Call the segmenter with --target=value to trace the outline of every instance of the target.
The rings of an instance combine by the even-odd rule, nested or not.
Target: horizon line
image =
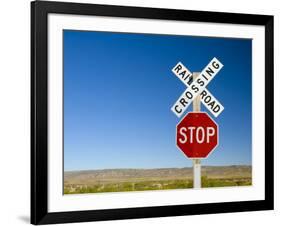
[[[128,167],[120,168],[106,168],[86,169],[68,170],[64,170],[64,172],[69,172],[86,171],[95,171],[112,170],[140,170],[163,169],[180,169],[189,168],[193,168],[193,166],[187,166],[185,167],[165,167],[147,168],[132,168]],[[252,168],[252,164],[231,164],[229,165],[201,165],[202,168],[207,167],[223,167],[240,166],[251,166]]]

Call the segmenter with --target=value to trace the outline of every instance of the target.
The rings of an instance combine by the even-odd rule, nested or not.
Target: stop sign
[[[210,153],[218,144],[218,127],[216,123],[211,119],[207,113],[201,112],[190,112],[185,116],[177,126],[176,133],[176,141],[177,145],[184,153],[188,158],[206,158]]]

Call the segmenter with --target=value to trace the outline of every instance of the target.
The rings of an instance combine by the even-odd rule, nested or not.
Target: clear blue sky
[[[192,162],[175,146],[175,128],[179,120],[170,109],[186,87],[170,70],[179,60],[192,71],[201,71],[213,57],[217,58],[225,65],[208,86],[208,90],[222,103],[225,109],[218,118],[213,119],[219,124],[220,134],[220,144],[209,157],[201,162],[205,165],[251,164],[252,90],[251,84],[252,74],[251,63],[252,41],[245,39],[213,38],[185,36],[117,33],[86,31],[75,31],[65,30],[63,38],[64,44],[64,170],[73,170],[119,168],[151,168],[174,167],[190,167]],[[202,106],[203,111],[209,111]],[[191,105],[187,111],[192,111]]]

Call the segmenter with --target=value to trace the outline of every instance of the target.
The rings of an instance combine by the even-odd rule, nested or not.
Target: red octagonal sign
[[[218,144],[218,127],[216,123],[211,119],[207,113],[201,112],[190,112],[185,116],[177,126],[176,137],[177,146],[181,149],[188,158],[206,158],[210,153]]]

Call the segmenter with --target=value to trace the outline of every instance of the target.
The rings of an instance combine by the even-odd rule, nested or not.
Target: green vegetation
[[[219,187],[236,186],[247,186],[252,185],[251,178],[238,178],[232,179],[228,178],[210,179],[208,177],[204,176],[201,179],[202,187],[206,187],[204,188],[211,187]]]
[[[193,187],[193,171],[192,167],[187,167],[183,168],[166,168],[144,169],[109,169],[97,170],[75,171],[69,171],[64,173],[64,194],[98,193],[113,192],[136,191],[158,190],[175,189],[185,189]],[[252,184],[252,170],[251,166],[243,165],[233,165],[229,166],[202,166],[202,188],[215,187],[240,186],[248,186]]]
[[[91,185],[79,184],[65,184],[64,189],[64,194],[71,194],[94,193],[112,192],[135,191],[157,190],[176,189],[184,189],[193,187],[193,183],[192,179],[175,179],[171,180],[156,180],[129,182],[104,183],[99,183]],[[206,176],[202,176],[202,187],[206,188],[209,187],[215,187],[238,186],[247,186],[252,184],[251,178],[217,178],[219,179],[213,178],[209,178]]]

